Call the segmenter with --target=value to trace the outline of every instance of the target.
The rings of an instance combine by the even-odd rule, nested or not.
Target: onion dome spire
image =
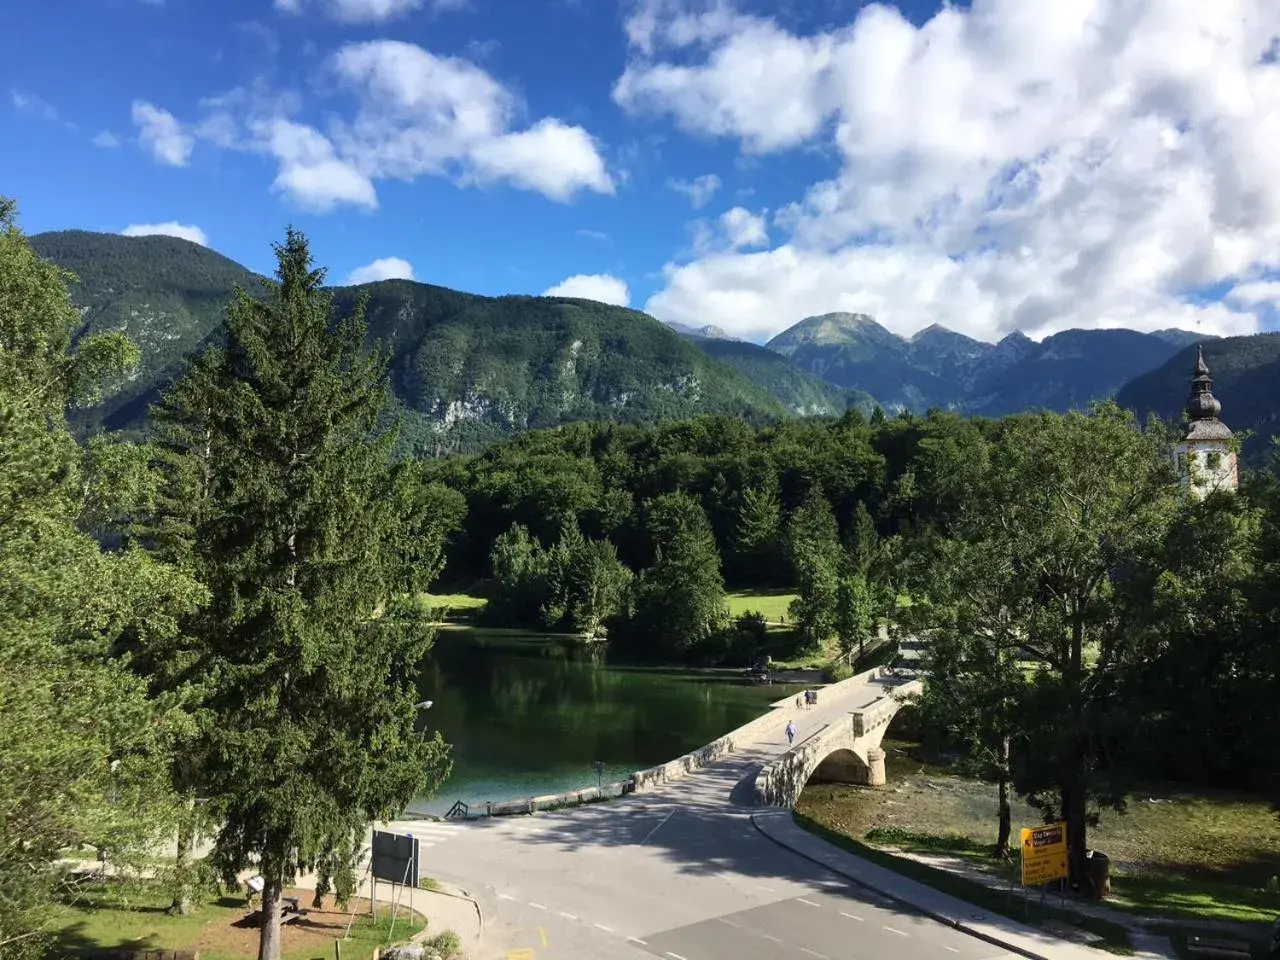
[[[1203,357],[1202,345],[1197,345],[1197,359],[1191,382],[1191,391],[1185,407],[1185,412],[1190,420],[1216,420],[1222,411],[1221,403],[1212,395],[1211,388],[1213,381]]]

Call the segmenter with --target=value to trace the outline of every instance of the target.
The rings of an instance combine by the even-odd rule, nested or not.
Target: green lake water
[[[609,665],[606,656],[532,634],[511,631],[443,630],[438,636],[420,686],[423,698],[434,702],[425,716],[429,730],[438,730],[452,747],[453,771],[436,796],[415,802],[410,810],[442,815],[457,799],[472,805],[595,786],[595,761],[605,761],[604,783],[686,754],[765,712],[771,703],[802,689],[795,685],[750,683],[737,678],[738,671],[702,671]]]

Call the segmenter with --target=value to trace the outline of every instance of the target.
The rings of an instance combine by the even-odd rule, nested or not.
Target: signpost
[[[604,761],[597,760],[595,763],[595,768],[597,773],[598,785],[598,791],[602,789],[602,780],[605,767]]]
[[[1068,876],[1067,832],[1065,821],[1034,828],[1022,828],[1021,833],[1021,881],[1023,886],[1040,886]]]

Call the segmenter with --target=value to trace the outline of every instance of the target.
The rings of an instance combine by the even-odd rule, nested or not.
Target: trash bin
[[[1089,881],[1088,888],[1085,893],[1095,899],[1104,899],[1110,895],[1110,860],[1108,855],[1099,851],[1090,850],[1086,852],[1085,871]]]

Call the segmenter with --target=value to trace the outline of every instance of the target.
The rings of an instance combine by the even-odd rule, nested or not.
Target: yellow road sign
[[[1041,885],[1068,876],[1067,832],[1065,822],[1061,822],[1034,828],[1022,828],[1021,833],[1021,855],[1022,885],[1027,886]]]

